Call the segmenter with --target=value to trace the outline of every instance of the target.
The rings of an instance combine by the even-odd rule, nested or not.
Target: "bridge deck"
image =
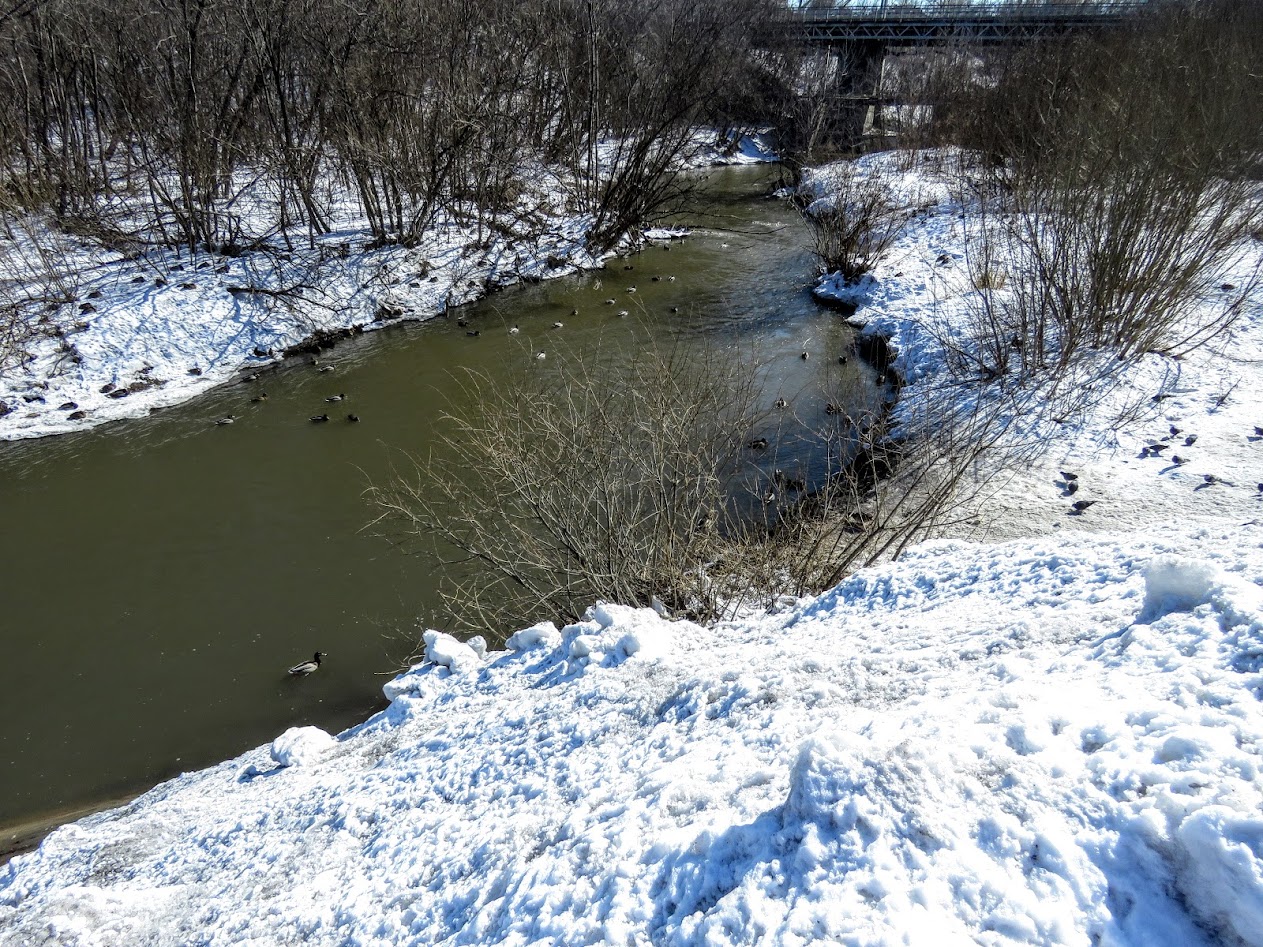
[[[1092,3],[1057,2],[1049,3],[936,3],[922,6],[885,3],[802,7],[790,11],[781,24],[787,33],[809,42],[873,41],[887,43],[921,43],[934,42],[955,36],[966,37],[975,42],[1000,42],[1122,22],[1151,6],[1148,0],[1106,0]]]

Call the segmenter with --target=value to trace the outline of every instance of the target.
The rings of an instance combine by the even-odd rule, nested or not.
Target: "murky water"
[[[290,725],[314,724],[336,732],[382,706],[381,685],[399,666],[437,602],[434,579],[423,565],[364,528],[372,515],[361,494],[371,480],[384,478],[401,451],[424,450],[457,366],[496,370],[559,344],[638,345],[647,331],[740,346],[766,363],[779,386],[766,397],[787,396],[804,423],[823,420],[824,405],[841,391],[851,404],[879,399],[871,370],[854,358],[839,366],[852,335],[838,315],[818,307],[806,292],[813,268],[796,213],[763,197],[770,173],[748,169],[717,172],[696,235],[668,250],[657,245],[595,273],[503,291],[449,319],[395,327],[343,343],[322,358],[336,369],[322,373],[302,358],[266,371],[258,381],[229,385],[193,403],[84,434],[0,446],[2,605],[0,609],[0,766],[0,826],[111,798],[268,741]],[[329,654],[318,674],[291,679],[285,669],[319,649]],[[239,417],[231,427],[211,423],[229,412]],[[331,421],[314,425],[307,418],[328,412]]]

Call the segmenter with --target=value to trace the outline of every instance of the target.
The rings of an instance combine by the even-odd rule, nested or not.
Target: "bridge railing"
[[[804,4],[787,8],[789,20],[812,23],[826,23],[867,22],[879,20],[929,20],[1032,19],[1044,21],[1101,19],[1106,20],[1128,17],[1158,5],[1152,0],[1086,0],[1082,2],[966,2],[941,2],[915,3],[874,0],[867,2],[847,2],[831,4]]]

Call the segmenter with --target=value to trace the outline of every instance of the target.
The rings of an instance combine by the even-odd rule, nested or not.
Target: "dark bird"
[[[838,363],[842,365],[846,365],[848,361],[847,356],[841,354],[838,358]]]
[[[1098,501],[1092,500],[1077,500],[1072,505],[1073,510],[1077,513],[1081,513],[1096,503]]]
[[[1073,495],[1079,490],[1080,486],[1077,482],[1069,482],[1066,487],[1066,495]]]
[[[235,415],[228,415],[217,419],[214,423],[217,425],[228,425],[234,423],[235,419]]]
[[[1171,462],[1176,465],[1181,465],[1186,464],[1187,460],[1179,455],[1172,455]]]
[[[1196,442],[1198,438],[1197,434],[1190,434],[1185,438],[1184,443],[1185,446],[1193,446]]]
[[[288,669],[288,674],[296,676],[305,676],[310,674],[317,670],[321,664],[321,659],[327,654],[317,651],[314,654],[312,659],[301,662]]]
[[[468,326],[468,321],[460,317],[457,321],[458,326],[463,328]]]
[[[202,370],[198,367],[194,366],[189,369],[187,373],[192,376],[198,376],[202,375]]]
[[[1179,428],[1172,424],[1169,428],[1170,436],[1173,437],[1178,436],[1183,430]]]
[[[1147,454],[1158,455],[1163,451],[1169,448],[1170,444],[1160,443],[1154,443],[1146,446],[1145,451]]]
[[[1259,426],[1255,425],[1254,430],[1255,436],[1263,437],[1263,426]]]
[[[764,436],[750,441],[747,446],[750,450],[762,451],[768,449],[768,440]]]
[[[326,402],[333,403],[339,402],[345,399],[346,395],[342,393],[327,397],[324,399]]]
[[[317,416],[312,416],[309,420],[314,423],[328,422],[329,418],[328,413]]]
[[[353,413],[347,414],[347,421],[349,422],[356,423],[360,421],[359,416]]]
[[[790,477],[782,470],[779,469],[774,472],[773,478],[775,483],[783,489],[791,491],[799,492],[805,489],[806,485],[804,480]]]
[[[1204,474],[1203,477],[1204,482],[1209,485],[1212,485],[1220,481],[1216,475],[1212,474]]]
[[[1068,482],[1076,481],[1078,479],[1078,475],[1074,473],[1065,471],[1060,471],[1060,475],[1062,479]]]
[[[480,336],[480,330],[470,330],[466,332],[466,336],[471,337],[476,337]]]

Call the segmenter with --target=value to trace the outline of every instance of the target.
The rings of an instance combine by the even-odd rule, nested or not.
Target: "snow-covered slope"
[[[129,806],[64,828],[0,872],[0,941],[8,945],[568,943],[1129,944],[1136,945],[1263,944],[1263,551],[1257,529],[1223,528],[1108,537],[1081,535],[997,545],[937,542],[774,615],[707,629],[612,605],[593,608],[590,621],[559,630],[546,623],[516,634],[508,652],[485,655],[440,634],[429,635],[429,661],[389,684],[390,709],[334,741],[318,731],[290,731],[271,747],[161,786]]]

